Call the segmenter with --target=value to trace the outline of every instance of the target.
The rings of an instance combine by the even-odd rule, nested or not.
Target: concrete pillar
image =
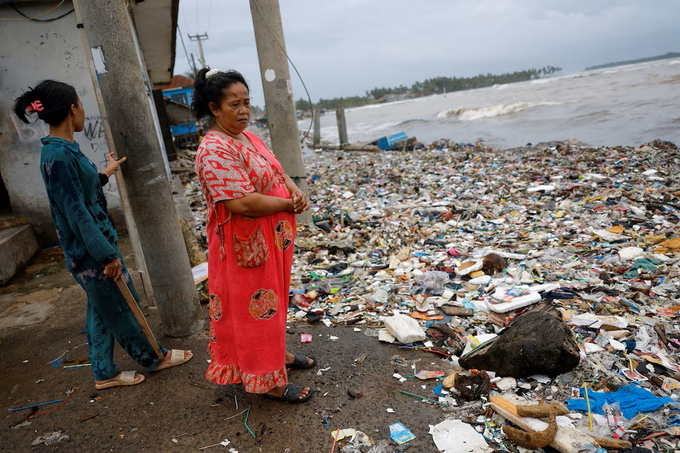
[[[156,306],[154,291],[149,275],[143,250],[127,193],[125,181],[122,172],[118,171],[114,175],[120,198],[128,233],[133,249],[136,267],[140,272],[146,300],[148,306]],[[89,68],[94,90],[94,94],[98,105],[105,136],[108,152],[114,153],[114,156],[118,156],[103,98],[102,99],[101,88],[98,82],[98,76],[94,65],[92,53],[88,51],[90,47],[87,37],[83,29],[79,28],[86,60]],[[83,23],[78,10],[77,12],[77,3],[73,3],[76,10],[76,19],[78,24]]]
[[[313,146],[319,146],[321,141],[321,137],[320,114],[320,109],[317,108],[313,110]]]
[[[127,157],[127,161],[121,168],[126,184],[130,207],[137,227],[165,336],[186,336],[200,329],[204,323],[179,222],[175,209],[167,174],[162,148],[157,135],[149,94],[146,88],[131,26],[127,14],[127,3],[121,0],[98,2],[74,1],[91,49],[85,50],[98,55],[95,62],[101,93],[106,109],[118,157]]]
[[[347,129],[345,115],[344,107],[342,106],[336,109],[336,115],[340,146],[341,147],[345,146],[345,145],[349,144]]]
[[[302,159],[300,140],[288,63],[285,51],[285,44],[278,0],[251,0],[250,4],[265,99],[267,116],[273,151],[281,163],[284,170],[302,191],[309,194],[306,178],[306,173]],[[298,216],[298,222],[311,224],[311,214],[309,211]]]

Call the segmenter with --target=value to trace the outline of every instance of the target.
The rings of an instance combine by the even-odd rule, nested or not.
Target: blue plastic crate
[[[383,150],[389,150],[394,149],[395,143],[408,139],[407,133],[399,132],[401,133],[394,134],[389,136],[383,137],[377,140],[376,145]]]

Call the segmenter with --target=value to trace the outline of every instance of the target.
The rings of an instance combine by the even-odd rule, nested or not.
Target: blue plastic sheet
[[[615,392],[598,392],[588,389],[588,395],[590,402],[591,411],[601,415],[605,415],[602,408],[605,403],[611,404],[618,402],[622,413],[624,417],[630,420],[639,412],[647,412],[654,411],[668,403],[674,402],[671,398],[665,397],[658,397],[647,390],[640,387],[634,384],[630,384],[621,388]],[[584,389],[580,389],[580,393],[583,399],[570,399],[567,401],[569,410],[587,411]]]

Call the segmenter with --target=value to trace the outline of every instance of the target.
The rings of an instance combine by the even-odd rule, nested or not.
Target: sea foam
[[[544,102],[519,102],[507,105],[503,104],[494,105],[485,107],[471,108],[448,109],[439,112],[436,117],[441,119],[443,118],[456,117],[462,121],[471,121],[484,118],[489,118],[501,116],[519,112],[530,109],[542,106],[550,106],[564,104],[560,102],[552,102],[546,101]]]

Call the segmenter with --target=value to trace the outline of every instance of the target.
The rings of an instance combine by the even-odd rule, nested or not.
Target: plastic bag
[[[603,410],[605,414],[607,422],[607,425],[613,438],[620,439],[624,435],[629,421],[622,415],[619,402],[615,402],[611,404],[604,403]]]
[[[384,439],[382,440],[381,440],[368,451],[368,453],[391,453],[392,449],[390,448],[389,441],[388,441]]]
[[[427,271],[415,279],[418,284],[426,289],[434,290],[441,289],[450,280],[449,276],[446,272],[436,271]]]

